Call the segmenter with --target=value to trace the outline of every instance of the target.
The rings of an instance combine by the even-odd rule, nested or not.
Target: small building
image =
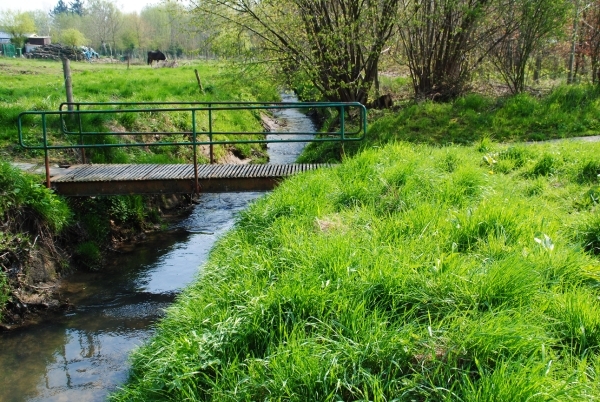
[[[42,46],[51,44],[51,37],[49,36],[38,36],[34,34],[34,35],[29,36],[26,41],[26,44]]]
[[[0,44],[6,43],[10,43],[12,36],[11,34],[1,31],[0,32]]]
[[[51,44],[51,37],[49,36],[38,36],[34,34],[33,35],[29,35],[25,42],[24,49],[25,53],[28,53],[39,47]]]

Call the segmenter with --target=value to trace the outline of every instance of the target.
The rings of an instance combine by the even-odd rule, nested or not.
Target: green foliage
[[[60,33],[60,41],[64,44],[68,46],[74,47],[78,47],[86,44],[87,40],[81,32],[74,28],[70,28],[65,30]]]
[[[3,195],[0,198],[0,215],[7,219],[13,219],[10,213],[20,209],[29,208],[37,213],[45,223],[49,225],[54,231],[59,232],[71,221],[71,213],[66,203],[59,197],[55,195],[43,185],[40,177],[26,174],[11,166],[8,163],[0,161],[0,193]]]
[[[18,47],[23,47],[27,36],[26,35],[36,31],[35,23],[29,14],[25,12],[8,10],[4,10],[0,18],[0,28],[12,35],[11,41]]]
[[[3,307],[10,298],[10,290],[6,276],[4,272],[0,270],[0,321],[1,321],[3,317],[2,318]]]
[[[575,238],[584,250],[595,255],[600,255],[600,209],[595,207],[595,210],[584,216],[575,231]],[[596,197],[593,203],[597,205],[598,202]],[[595,191],[591,197],[599,195]]]
[[[135,195],[123,196],[99,197],[91,199],[71,200],[73,210],[77,213],[77,221],[80,222],[85,233],[85,240],[103,247],[107,243],[111,230],[111,225],[121,225],[128,228],[134,228],[141,229],[147,221],[148,214],[152,214],[152,210],[147,208],[146,203],[143,196]]]
[[[76,261],[81,265],[91,270],[97,270],[101,267],[102,258],[100,250],[96,243],[92,241],[87,241],[77,245],[75,252]]]
[[[399,141],[436,145],[463,144],[467,145],[489,141],[505,142],[528,141],[537,141],[591,135],[596,135],[600,127],[600,121],[597,110],[600,103],[600,92],[596,86],[588,85],[574,86],[559,86],[546,96],[539,98],[524,94],[495,99],[476,94],[468,94],[449,103],[436,103],[428,101],[420,103],[408,103],[396,111],[370,111],[368,133],[365,140],[358,146],[345,148],[345,155],[351,155],[363,150]],[[304,162],[336,159],[341,161],[342,153],[331,144],[316,144],[307,148],[307,153],[301,158]],[[499,155],[499,168],[501,172],[511,171],[520,164],[517,156]]]
[[[577,175],[578,180],[583,183],[598,183],[600,180],[600,161],[596,157],[595,159],[587,161],[582,167],[580,171]]]
[[[145,212],[145,205],[143,197],[138,195],[134,195],[130,196],[122,196],[108,197],[106,201],[108,205],[108,212],[110,217],[120,223],[125,223],[132,224],[138,227],[144,222]]]

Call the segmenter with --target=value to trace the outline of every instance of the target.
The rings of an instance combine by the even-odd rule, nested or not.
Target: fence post
[[[65,55],[62,59],[63,65],[63,70],[65,83],[66,93],[68,105],[68,110],[73,112],[73,97],[72,82],[70,66],[70,61]]]

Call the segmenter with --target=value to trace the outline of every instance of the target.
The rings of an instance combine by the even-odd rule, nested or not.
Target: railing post
[[[341,141],[340,148],[341,156],[345,156],[345,147],[344,149],[345,143],[345,109],[344,105],[340,105],[340,123],[341,137],[340,135]]]
[[[197,149],[197,142],[196,119],[196,111],[194,108],[192,111],[192,131],[193,149],[194,169],[195,185],[195,189],[196,195],[199,195],[200,191],[198,172]]]
[[[82,124],[80,109],[80,105],[78,103],[77,106],[79,128],[80,140],[80,145],[84,145],[83,129]],[[81,147],[80,150],[81,156],[81,160],[82,164],[85,164],[86,162],[85,148]]]
[[[213,164],[214,162],[214,154],[212,128],[212,106],[209,102],[208,106],[208,110],[209,130],[209,139],[210,145],[209,143],[210,159],[210,163]]]
[[[49,190],[51,188],[50,179],[50,175],[49,156],[47,140],[47,130],[46,115],[44,112],[42,115],[43,143],[44,143],[45,165],[46,181],[46,186]]]

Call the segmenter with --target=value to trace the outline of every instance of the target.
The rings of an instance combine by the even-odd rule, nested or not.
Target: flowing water
[[[190,215],[166,232],[150,236],[146,241],[112,256],[110,266],[97,273],[81,272],[68,277],[61,289],[62,297],[67,298],[75,307],[69,311],[44,323],[11,332],[0,333],[0,401],[102,401],[127,378],[129,368],[127,357],[130,351],[153,334],[153,325],[162,315],[164,310],[174,299],[179,291],[195,278],[216,240],[234,224],[236,214],[264,193],[227,193],[223,194],[203,194]],[[296,109],[276,110],[275,117],[285,130],[296,132],[314,132],[315,128],[310,119]],[[268,145],[271,163],[292,163],[302,150],[304,143],[289,143]],[[292,95],[282,94],[284,102],[296,101]]]

